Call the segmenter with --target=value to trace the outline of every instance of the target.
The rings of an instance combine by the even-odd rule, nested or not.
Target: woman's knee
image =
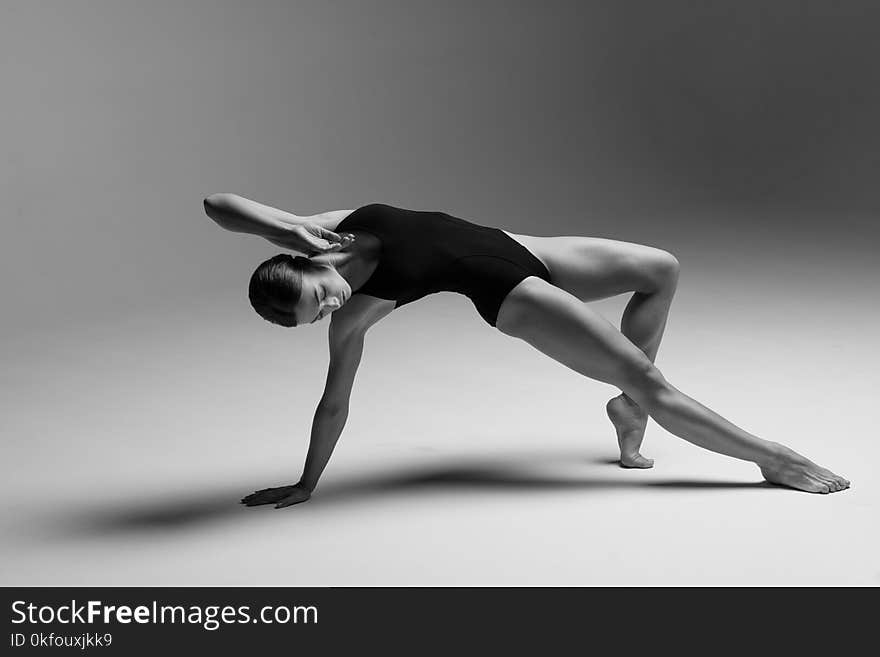
[[[665,290],[674,290],[677,285],[681,269],[680,263],[676,256],[669,252],[661,249],[652,249],[652,256],[644,265],[647,276],[652,285],[656,291]]]

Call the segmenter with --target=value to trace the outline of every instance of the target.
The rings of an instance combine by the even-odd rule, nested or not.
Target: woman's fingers
[[[354,235],[350,233],[337,233],[317,225],[316,226],[319,236],[331,243],[342,243],[347,241],[351,241],[354,239]]]
[[[329,245],[342,242],[341,236],[336,233],[315,224],[306,226],[310,233],[316,238],[316,242],[326,244],[324,245]]]
[[[347,233],[343,234],[339,234],[324,228],[316,224],[304,224],[302,232],[304,239],[312,249],[320,253],[337,250],[345,248],[354,241],[354,235]]]
[[[253,494],[248,496],[241,501],[247,506],[254,506],[271,503],[277,501],[270,497],[266,494]]]
[[[338,250],[344,249],[354,241],[354,235],[341,235],[331,234],[333,237],[324,237],[318,242],[323,246],[319,246],[325,251]]]

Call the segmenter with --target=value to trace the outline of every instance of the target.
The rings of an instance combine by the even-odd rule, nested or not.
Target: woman
[[[767,481],[814,493],[838,492],[850,486],[848,481],[785,447],[746,432],[672,386],[653,364],[665,327],[679,272],[679,263],[671,253],[652,247],[606,239],[574,236],[534,237],[479,225],[443,213],[406,210],[382,204],[301,217],[231,194],[214,194],[204,200],[207,214],[225,229],[259,235],[273,243],[309,257],[280,254],[259,265],[251,278],[249,292],[252,305],[267,320],[286,327],[317,322],[329,315],[330,364],[324,392],[315,413],[303,476],[297,484],[258,491],[241,500],[249,506],[274,503],[277,509],[308,500],[330,457],[347,418],[350,394],[368,329],[400,306],[437,291],[454,291],[469,297],[484,320],[503,333],[522,340],[575,371],[619,388],[623,393],[608,401],[605,410],[617,431],[621,467],[650,468],[654,462],[639,453],[648,415],[666,430],[705,449],[755,463]],[[584,302],[632,291],[618,331]]]

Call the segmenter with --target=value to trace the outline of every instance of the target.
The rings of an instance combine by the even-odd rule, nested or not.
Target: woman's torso
[[[499,229],[480,225],[442,212],[409,210],[378,203],[373,203],[356,209],[338,223],[335,230],[341,232],[364,231],[378,237],[382,244],[378,265],[367,282],[355,291],[377,297],[395,300],[398,307],[432,293],[443,291],[451,291],[469,295],[473,282],[469,280],[468,268],[461,266],[479,256],[504,259],[530,257],[543,264],[523,242],[522,237]],[[510,239],[527,252],[511,254]]]

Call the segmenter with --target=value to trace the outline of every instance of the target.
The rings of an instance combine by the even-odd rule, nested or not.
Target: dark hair
[[[249,297],[251,304],[258,314],[271,323],[286,327],[296,327],[296,319],[294,315],[294,309],[302,294],[302,272],[304,265],[308,264],[308,259],[301,256],[294,257],[287,253],[276,255],[260,264],[252,274],[249,285]]]

